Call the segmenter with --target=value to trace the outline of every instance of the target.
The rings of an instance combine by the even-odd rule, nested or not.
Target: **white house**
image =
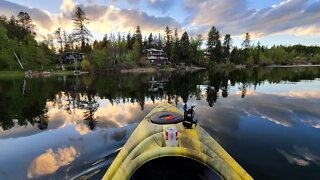
[[[150,64],[166,64],[170,63],[170,62],[166,56],[165,58],[165,54],[163,50],[159,50],[154,48],[151,48],[146,50],[147,52],[147,60],[149,60]]]

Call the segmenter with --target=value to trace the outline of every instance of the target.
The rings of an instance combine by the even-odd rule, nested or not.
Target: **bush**
[[[313,64],[320,64],[320,54],[317,54],[312,57],[310,62]]]
[[[81,62],[81,66],[82,70],[90,72],[93,72],[93,69],[91,64],[89,60],[87,59],[89,58],[83,58],[85,59]]]

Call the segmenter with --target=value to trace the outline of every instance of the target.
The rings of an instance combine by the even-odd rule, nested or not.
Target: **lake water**
[[[320,179],[320,67],[310,68],[280,68],[228,71],[168,72],[160,72],[152,74],[119,74],[113,73],[100,75],[75,77],[71,76],[56,76],[48,78],[29,79],[19,78],[0,78],[0,179],[57,179],[88,178],[97,179],[101,178],[116,155],[142,118],[152,109],[161,102],[169,102],[181,109],[185,102],[196,105],[195,109],[200,125],[225,148],[243,168],[256,179]]]

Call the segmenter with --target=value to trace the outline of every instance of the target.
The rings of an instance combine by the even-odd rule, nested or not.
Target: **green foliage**
[[[230,58],[230,54],[232,43],[231,35],[230,34],[226,34],[224,38],[223,47],[223,57],[227,60],[231,59]]]
[[[73,51],[86,52],[90,60],[84,61],[84,67],[93,71],[93,69],[101,71],[116,67],[129,67],[146,64],[145,49],[152,48],[163,49],[167,57],[174,63],[184,62],[188,64],[196,64],[202,66],[210,66],[224,63],[226,67],[230,67],[230,63],[235,64],[258,65],[283,64],[305,64],[307,63],[320,64],[320,47],[316,46],[305,46],[301,45],[287,46],[274,46],[270,48],[264,46],[251,44],[250,34],[247,32],[241,48],[232,47],[232,39],[230,34],[226,34],[221,42],[221,36],[218,29],[213,25],[208,33],[207,46],[205,49],[202,45],[204,40],[201,36],[193,37],[189,37],[187,32],[184,32],[180,39],[176,27],[173,34],[171,29],[167,26],[163,35],[160,34],[155,36],[151,32],[148,38],[143,36],[139,25],[133,34],[129,32],[126,36],[119,34],[116,36],[112,34],[104,37],[102,41],[95,40],[93,44],[89,44],[90,32],[85,26],[89,21],[81,7],[77,7],[73,15],[74,29],[73,34],[68,34],[60,28],[47,37],[41,42],[35,41],[35,27],[30,16],[24,12],[19,13],[17,20],[13,15],[10,19],[4,16],[0,16],[0,70],[14,70],[19,69],[19,64],[13,52],[15,52],[26,69],[38,70],[52,67],[57,61],[56,52],[62,53],[68,51]]]
[[[212,27],[208,34],[208,39],[207,46],[209,54],[209,60],[213,62],[214,60],[216,63],[220,63],[222,59],[222,48],[221,44],[220,37],[221,36],[218,30],[215,26],[212,26]]]
[[[172,54],[172,61],[176,63],[180,62],[180,53],[181,55],[180,43],[179,34],[178,36],[177,27],[175,30],[173,43]]]
[[[21,69],[16,57],[15,57],[14,53],[16,53],[18,58],[20,59],[25,69],[32,69],[39,70],[50,67],[50,65],[56,63],[56,58],[54,55],[54,50],[49,48],[49,40],[41,42],[37,42],[35,39],[35,33],[34,31],[35,27],[32,23],[32,20],[28,14],[24,12],[20,12],[18,16],[18,20],[17,21],[13,15],[9,21],[4,16],[0,17],[0,70],[14,70]]]
[[[102,48],[104,49],[97,49],[93,51],[92,56],[93,61],[96,63],[98,69],[101,70],[104,65],[106,64],[107,60],[107,52],[106,48]]]
[[[165,42],[164,51],[166,55],[169,59],[170,61],[172,58],[172,43],[173,45],[172,38],[172,30],[167,26],[165,30]]]
[[[191,63],[199,65],[203,63],[204,56],[203,54],[203,50],[202,52],[201,48],[203,41],[203,39],[201,35],[199,35],[195,38],[191,38],[190,52],[191,56]]]
[[[250,56],[249,52],[251,47],[251,38],[249,33],[247,32],[245,36],[245,38],[242,44],[243,51],[243,55],[245,60],[249,60],[247,59],[251,57]]]
[[[186,63],[190,63],[190,44],[189,37],[187,32],[184,32],[181,38],[180,42],[181,54],[180,58]]]
[[[135,41],[134,45],[133,46],[134,60],[137,64],[138,63],[141,57],[141,46],[139,42],[140,41]]]
[[[314,55],[311,59],[311,63],[314,64],[320,64],[320,54],[318,54]]]
[[[81,63],[81,67],[84,71],[93,72],[93,68],[88,58],[85,58]]]

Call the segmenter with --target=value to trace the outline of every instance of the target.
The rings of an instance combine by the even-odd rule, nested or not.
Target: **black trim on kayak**
[[[144,164],[136,170],[133,174],[130,179],[133,180],[149,179],[156,180],[177,180],[181,179],[185,180],[189,179],[196,180],[221,180],[221,177],[212,170],[203,164],[197,161],[190,158],[183,157],[177,156],[168,156],[154,159]]]

